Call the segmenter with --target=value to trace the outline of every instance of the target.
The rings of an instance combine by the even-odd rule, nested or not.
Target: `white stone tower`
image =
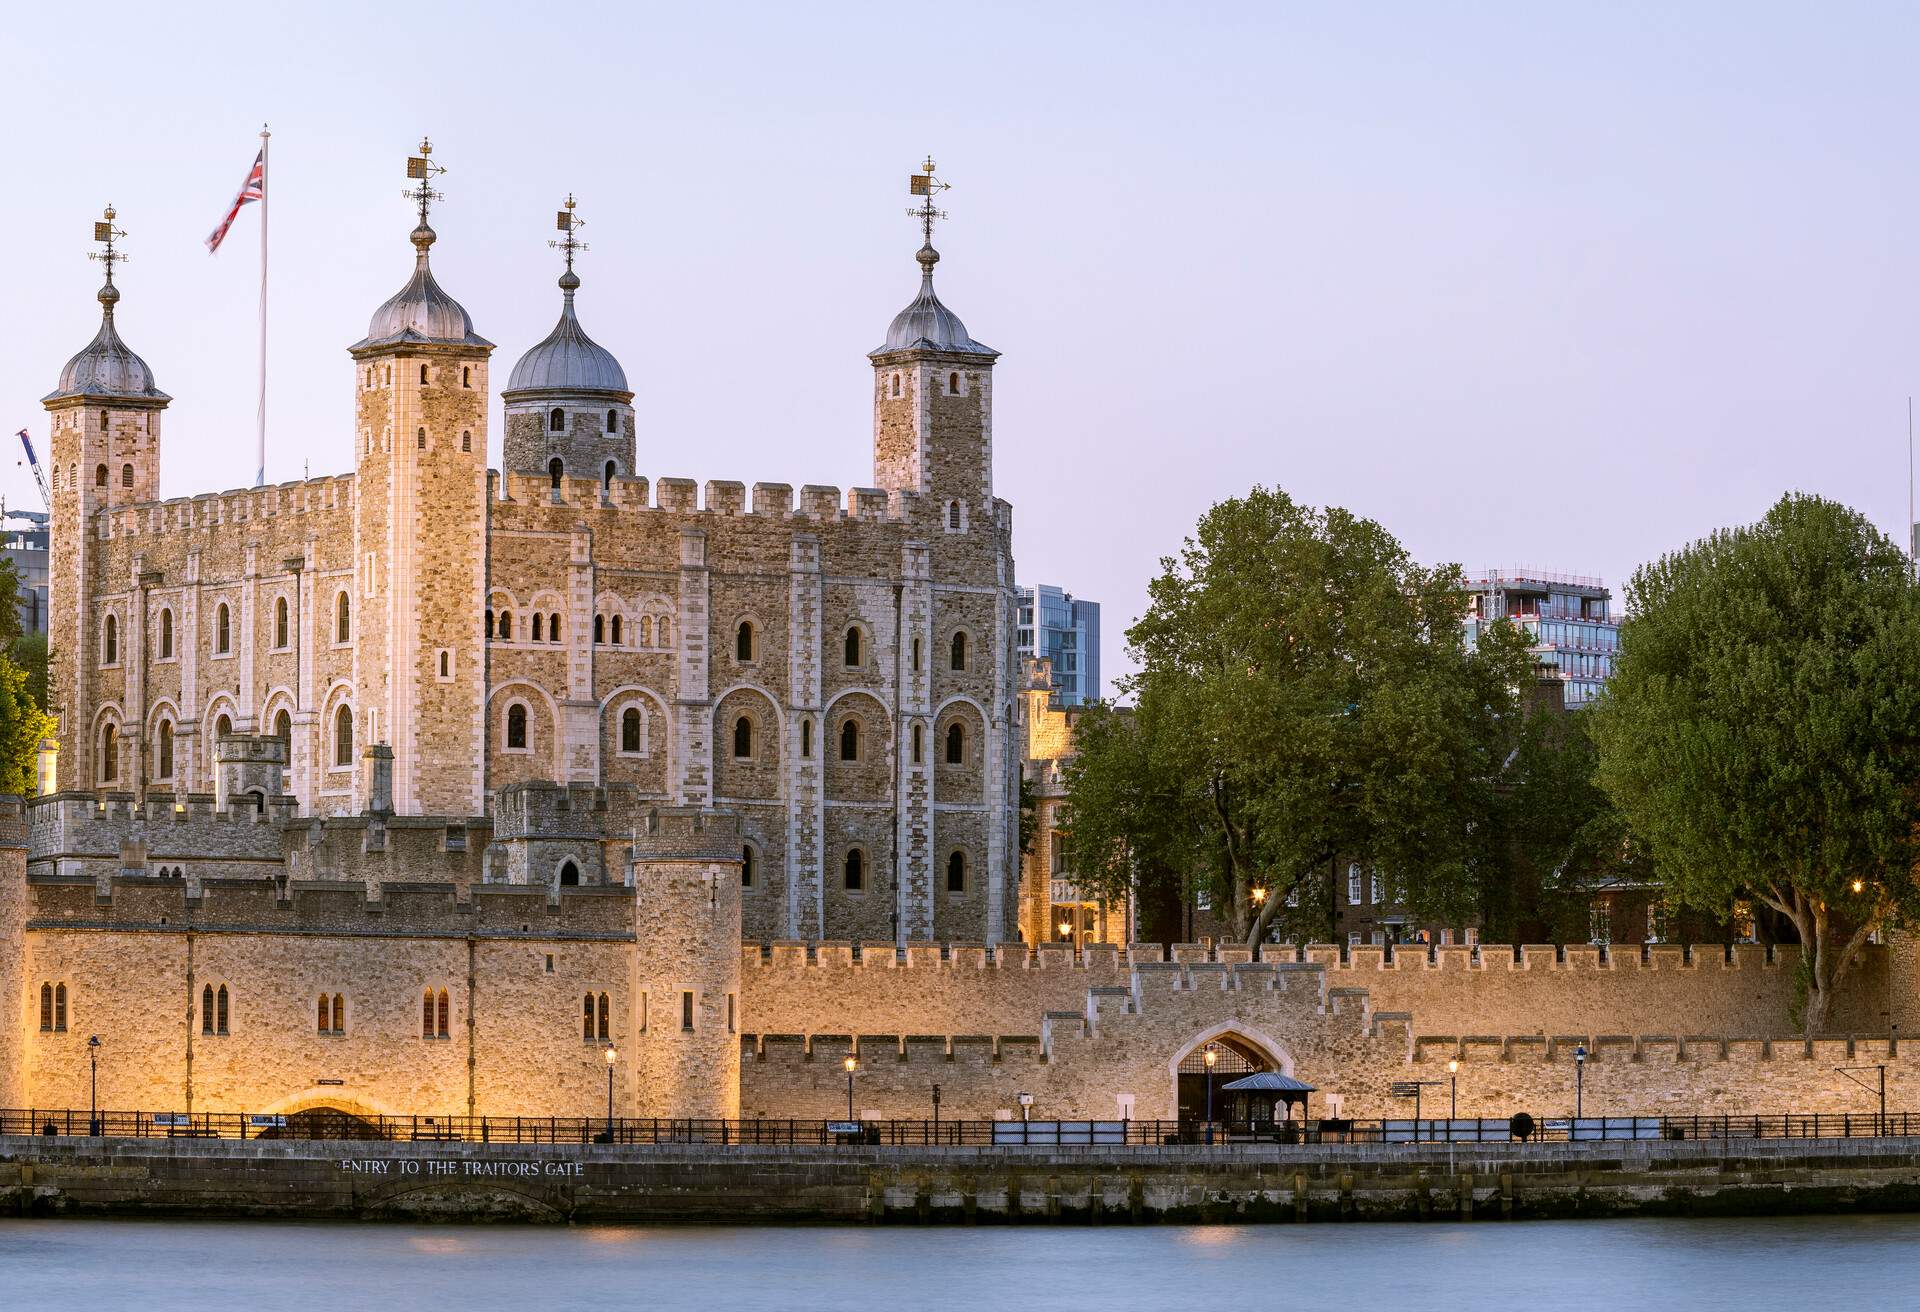
[[[365,806],[370,784],[363,757],[367,747],[387,742],[393,749],[393,806],[399,814],[475,815],[483,812],[485,650],[484,645],[488,360],[493,344],[475,334],[469,314],[433,279],[428,256],[437,236],[426,220],[433,200],[431,143],[424,141],[409,166],[419,218],[411,234],[417,264],[407,284],[374,312],[367,336],[352,346],[357,402],[354,580],[348,609],[355,664],[349,740],[337,698],[322,709],[327,768],[355,770],[355,806]],[[336,603],[322,612],[337,634],[343,628]]]

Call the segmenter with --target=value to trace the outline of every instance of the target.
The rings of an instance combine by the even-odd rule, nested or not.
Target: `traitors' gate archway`
[[[1241,1028],[1223,1026],[1198,1036],[1177,1053],[1170,1064],[1174,1080],[1174,1105],[1179,1122],[1200,1122],[1207,1118],[1209,1070],[1205,1056],[1210,1046],[1216,1056],[1211,1073],[1215,1118],[1222,1116],[1225,1104],[1221,1089],[1226,1084],[1253,1073],[1270,1072],[1292,1075],[1293,1062],[1284,1048],[1262,1036],[1254,1037]]]

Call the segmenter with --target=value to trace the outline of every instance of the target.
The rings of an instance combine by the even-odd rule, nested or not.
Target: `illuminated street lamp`
[[[90,1035],[88,1042],[90,1065],[90,1103],[89,1132],[91,1136],[98,1137],[101,1133],[101,1125],[97,1108],[97,1057],[100,1046],[100,1041],[97,1035]]]
[[[1576,1120],[1581,1119],[1583,1106],[1583,1078],[1584,1064],[1588,1055],[1587,1050],[1583,1044],[1576,1046],[1574,1057],[1576,1065]]]
[[[1457,1118],[1457,1073],[1459,1066],[1458,1058],[1448,1060],[1448,1068],[1450,1079],[1450,1120]]]
[[[1205,1049],[1203,1058],[1206,1069],[1207,1091],[1207,1120],[1209,1127],[1209,1135],[1211,1135],[1211,1125],[1213,1121],[1213,1073],[1218,1057],[1217,1045],[1209,1043]]]
[[[616,1049],[612,1043],[608,1043],[604,1050],[604,1058],[607,1068],[607,1124],[606,1141],[610,1143],[614,1142],[614,1076],[617,1059]]]
[[[843,1067],[847,1076],[847,1121],[854,1122],[854,1076],[858,1069],[857,1057],[850,1052],[843,1061]]]

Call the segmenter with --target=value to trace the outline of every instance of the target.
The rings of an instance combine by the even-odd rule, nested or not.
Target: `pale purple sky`
[[[1103,602],[1109,679],[1150,576],[1209,504],[1260,481],[1381,519],[1420,559],[1598,573],[1616,584],[1638,563],[1801,488],[1853,503],[1897,536],[1907,507],[1906,397],[1917,388],[1915,135],[1920,11],[1897,5],[1324,6],[1006,5],[312,5],[306,19],[262,7],[29,6],[8,18],[0,220],[0,432],[46,432],[38,401],[98,323],[88,225],[110,199],[129,233],[119,326],[175,399],[165,429],[163,492],[172,497],[244,484],[252,471],[257,221],[248,210],[216,259],[200,246],[245,174],[263,119],[274,127],[270,480],[350,469],[350,345],[410,267],[402,160],[424,131],[447,166],[434,268],[498,348],[497,380],[557,315],[551,213],[570,188],[589,223],[580,316],[636,388],[642,475],[856,485],[870,482],[867,352],[916,287],[905,175],[930,150],[950,180],[939,289],[977,338],[998,348],[996,490],[1014,504],[1019,574]],[[9,505],[37,504],[10,447],[0,477]]]

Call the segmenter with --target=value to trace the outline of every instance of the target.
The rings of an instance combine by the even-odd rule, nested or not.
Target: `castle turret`
[[[49,485],[52,498],[49,571],[49,659],[51,696],[62,746],[59,781],[68,788],[128,789],[141,774],[139,727],[102,718],[88,723],[84,709],[111,700],[127,705],[125,681],[142,619],[122,606],[95,606],[91,598],[103,589],[95,557],[98,547],[89,529],[100,509],[157,500],[161,415],[171,398],[156,387],[150,366],[120,339],[115,312],[122,295],[114,283],[114,266],[126,257],[116,247],[115,209],[109,206],[94,227],[107,277],[97,296],[103,317],[93,340],[63,367],[57,388],[42,399],[51,420]]]
[[[630,1114],[646,1117],[733,1119],[739,1116],[742,840],[736,816],[690,809],[651,811],[633,841],[633,879],[635,902],[635,1050],[629,1067],[638,1096]]]
[[[940,257],[931,242],[933,223],[941,214],[932,207],[933,196],[946,185],[934,177],[930,158],[923,173],[913,176],[912,192],[927,198],[916,213],[922,220],[923,244],[916,256],[922,271],[920,294],[892,320],[884,343],[869,354],[875,370],[874,437],[874,482],[889,491],[916,493],[929,499],[953,529],[962,529],[971,519],[992,522],[992,369],[999,353],[971,338],[962,320],[942,303],[934,291],[933,270]]]
[[[419,218],[410,238],[416,252],[414,272],[404,287],[375,311],[366,337],[349,348],[355,364],[357,405],[354,579],[330,598],[322,613],[335,632],[350,635],[356,664],[351,701],[337,698],[321,709],[327,767],[354,779],[354,809],[365,807],[368,783],[356,770],[365,746],[386,741],[394,748],[393,807],[401,814],[479,814],[482,810],[484,661],[483,636],[489,342],[476,334],[467,311],[436,283],[428,258],[437,235],[427,221],[433,193],[430,142],[409,163]]]
[[[577,217],[571,195],[557,217],[563,237],[552,244],[565,253],[565,269],[558,282],[563,298],[561,316],[550,334],[520,357],[502,394],[506,427],[503,445],[504,472],[548,477],[552,479],[594,477],[608,489],[614,477],[631,475],[635,468],[634,398],[617,358],[587,335],[576,317],[575,296],[581,282],[573,268],[575,252],[586,248],[576,237],[585,222]]]

